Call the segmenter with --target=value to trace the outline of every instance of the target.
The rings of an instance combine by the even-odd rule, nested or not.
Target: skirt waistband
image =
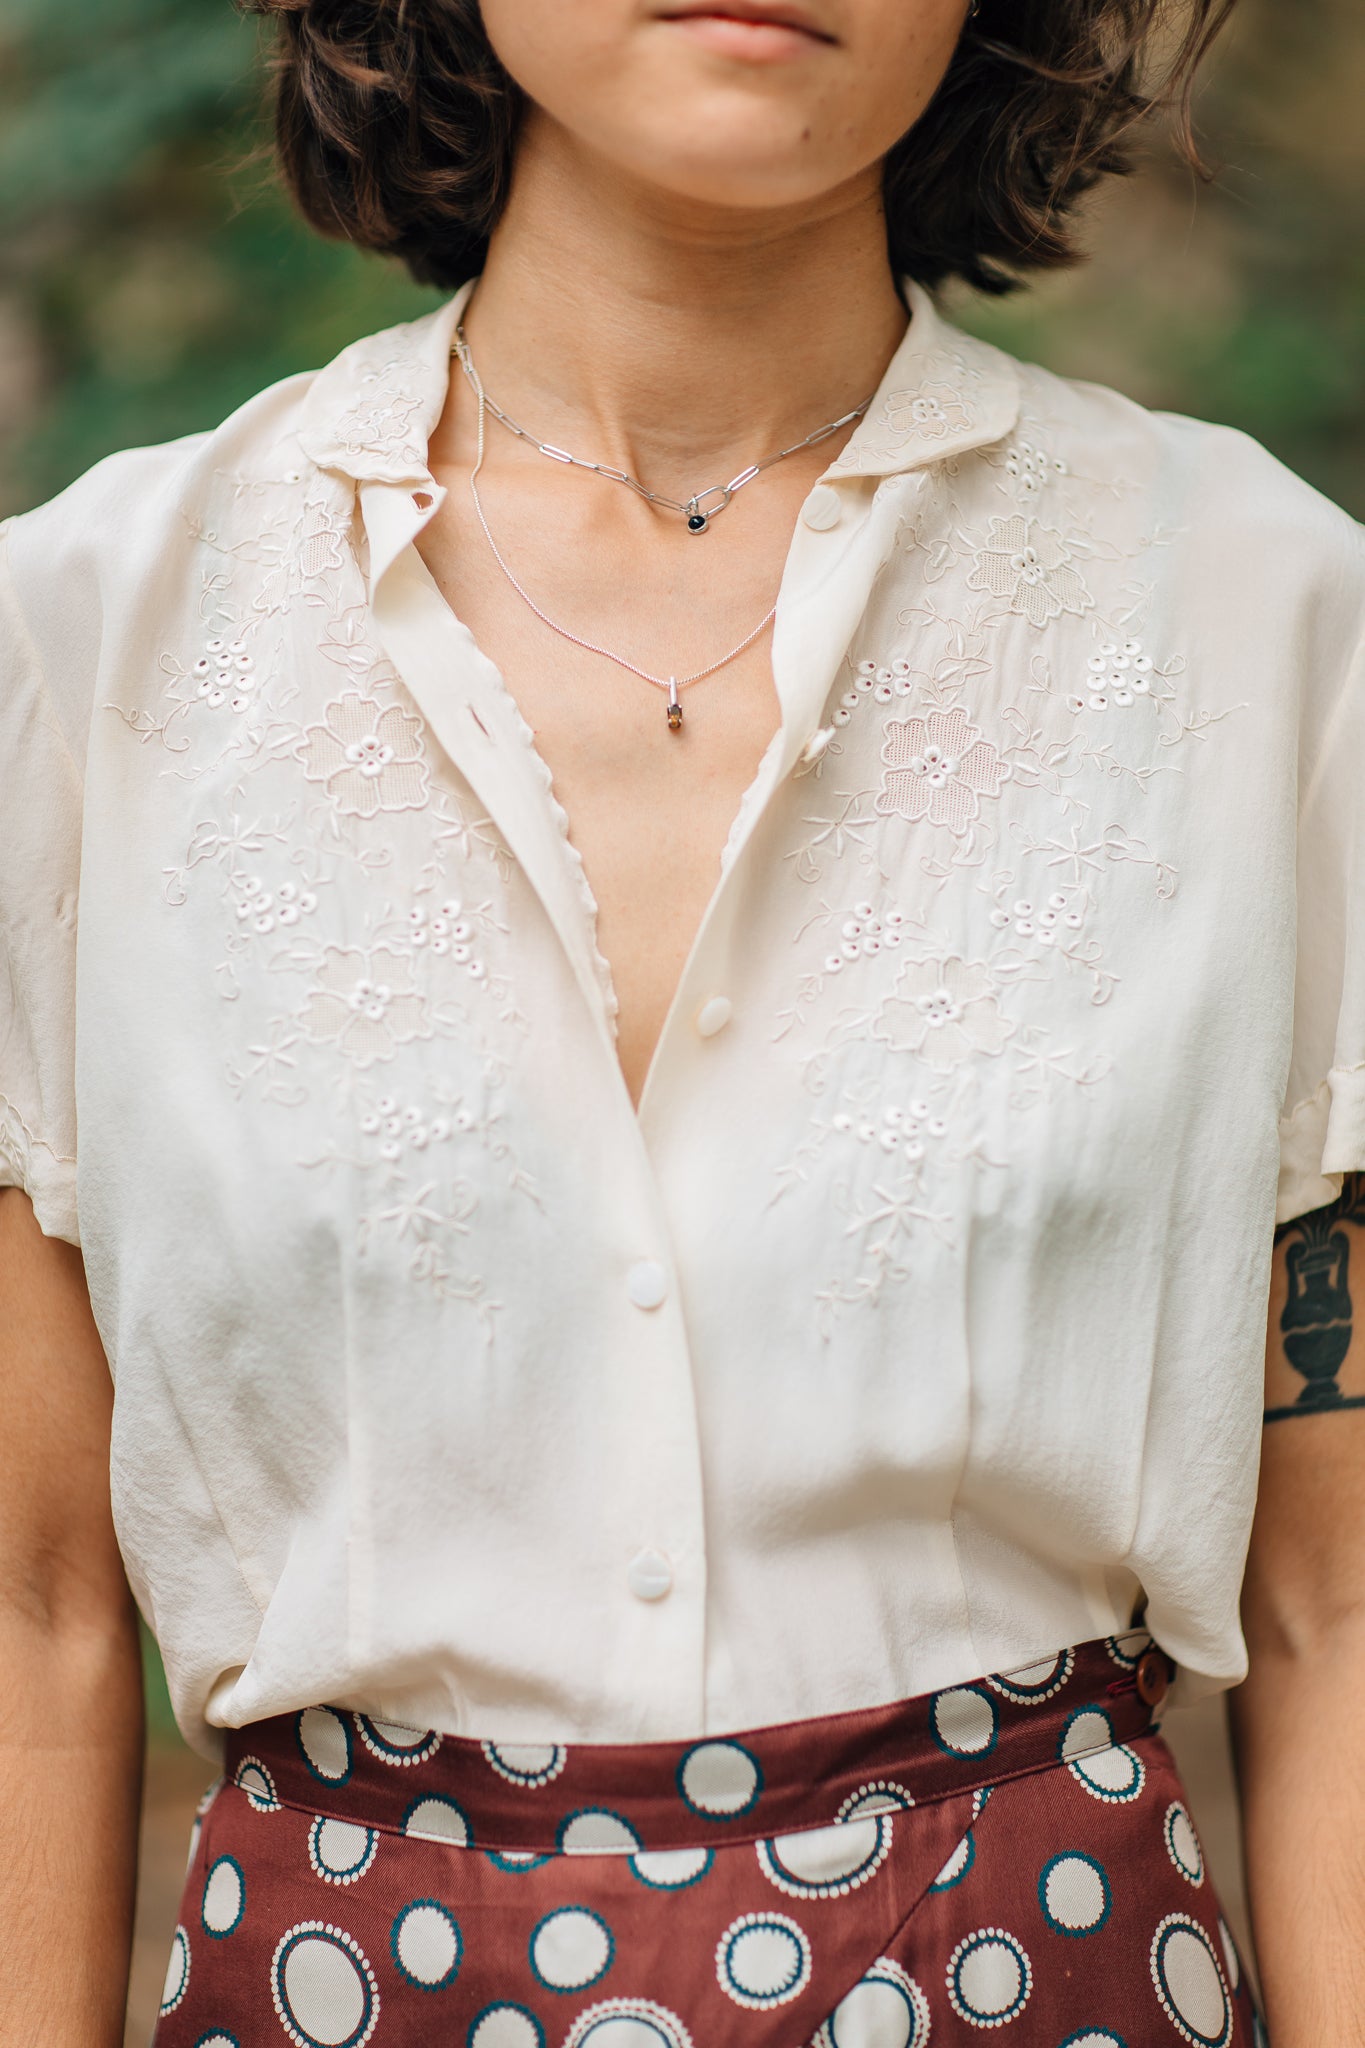
[[[313,1707],[227,1733],[226,1773],[259,1811],[289,1806],[407,1834],[517,1856],[718,1847],[924,1804],[1060,1764],[1069,1765],[1100,1798],[1128,1799],[1142,1766],[1124,1746],[1150,1731],[1174,1669],[1143,1630],[1058,1652],[1038,1663],[890,1705],[686,1742],[551,1745],[503,1744],[413,1729],[334,1707]]]

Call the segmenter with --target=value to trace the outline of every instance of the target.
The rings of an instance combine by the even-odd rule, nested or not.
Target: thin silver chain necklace
[[[470,476],[470,490],[478,519],[495,560],[513,589],[539,620],[557,636],[587,652],[603,657],[635,676],[667,692],[667,724],[675,734],[683,729],[683,711],[679,694],[682,689],[719,671],[755,643],[771,624],[777,611],[776,603],[748,635],[720,659],[692,674],[661,676],[646,670],[619,652],[575,634],[546,613],[523,586],[502,553],[487,521],[478,490],[478,478],[484,464],[487,414],[490,404],[471,365],[472,382],[479,404],[477,458]]]
[[[823,442],[864,415],[871,404],[873,394],[856,407],[798,441],[745,468],[727,483],[709,486],[682,502],[652,491],[627,471],[578,457],[560,447],[542,441],[510,417],[484,391],[461,323],[456,329],[452,356],[459,360],[463,371],[491,415],[513,435],[529,444],[542,455],[561,464],[580,468],[626,487],[651,504],[683,516],[688,533],[698,536],[707,532],[713,519],[726,509],[738,491],[768,469],[791,456]]]

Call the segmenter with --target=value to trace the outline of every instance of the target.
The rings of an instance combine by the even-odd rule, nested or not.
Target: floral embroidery
[[[384,706],[356,691],[348,691],[325,707],[323,724],[306,728],[300,754],[307,780],[324,783],[329,796],[341,811],[368,818],[377,812],[418,809],[427,801],[429,775],[424,756],[421,719],[401,705]]]
[[[1082,932],[1086,922],[1085,913],[1076,894],[1055,890],[1036,905],[1031,899],[1018,899],[1007,907],[1002,905],[990,914],[990,922],[997,929],[1011,934],[1013,938],[1031,941],[1045,949],[1067,941],[1068,936]]]
[[[1039,628],[1064,613],[1079,614],[1093,608],[1095,602],[1073,562],[1073,553],[1056,530],[1041,527],[1032,519],[1021,514],[991,519],[990,537],[967,580],[970,588],[990,592]]]
[[[184,865],[167,870],[166,903],[183,906],[198,875],[217,868],[229,927],[215,972],[221,997],[245,1010],[224,1074],[231,1089],[293,1113],[313,1104],[313,1128],[330,1126],[363,1075],[389,1064],[402,1048],[439,1038],[459,1041],[463,1084],[477,1077],[479,1133],[492,1132],[498,1116],[491,1093],[503,1085],[523,1021],[493,952],[504,927],[487,906],[466,908],[447,888],[456,871],[473,892],[476,874],[510,875],[506,846],[455,787],[434,781],[418,718],[393,667],[372,639],[360,568],[350,544],[347,496],[298,493],[282,513],[278,484],[220,473],[238,521],[192,515],[191,530],[213,556],[203,575],[203,673],[164,657],[170,712],[124,714],[133,733],[176,756],[175,777],[216,792],[194,821]],[[404,1175],[365,1139],[299,1161],[300,1165],[341,1164],[387,1176],[375,1202],[360,1218],[358,1249],[411,1245],[410,1276],[475,1309],[487,1331],[492,1305],[481,1277],[469,1268],[469,1220],[479,1205],[479,1187],[459,1178]],[[443,1148],[441,1111],[408,1128],[408,1149]],[[245,717],[226,727],[211,694],[229,687],[246,694]],[[459,1137],[465,1087],[446,1080],[451,1142]],[[213,721],[186,733],[182,722],[207,697]],[[486,1157],[511,1159],[505,1139],[479,1138]],[[512,1162],[508,1186],[535,1201],[533,1186]],[[321,783],[326,802],[304,809],[297,794]],[[415,1059],[402,1066],[410,1090],[426,1063]],[[340,690],[327,691],[328,664],[343,672]],[[314,723],[294,709],[302,685]],[[404,811],[411,822],[400,839],[391,820]],[[477,1018],[467,1002],[471,988],[484,993]]]
[[[247,709],[256,681],[254,659],[245,640],[238,638],[228,640],[215,634],[205,644],[205,652],[192,665],[190,674],[194,680],[196,698],[213,710],[225,705],[236,711]]]
[[[841,1146],[850,1141],[866,1152],[886,1155],[886,1166],[873,1161],[873,1171],[879,1174],[897,1170],[917,1191],[922,1187],[926,1163],[935,1152],[943,1157],[951,1126],[946,1117],[922,1095],[866,1105],[858,1097],[844,1097],[846,1105],[818,1122],[783,1172],[773,1203],[803,1179],[826,1146]]]
[[[461,1250],[480,1202],[474,1186],[461,1172],[472,1165],[471,1148],[505,1170],[507,1185],[540,1206],[540,1197],[530,1177],[519,1167],[494,1110],[480,1105],[476,1094],[441,1075],[421,1095],[371,1094],[362,1083],[355,1095],[355,1137],[304,1163],[312,1169],[329,1172],[339,1168],[365,1175],[368,1205],[357,1218],[357,1248],[362,1256],[386,1241],[405,1254],[409,1276],[430,1286],[439,1297],[469,1303],[489,1336],[499,1303],[488,1294],[481,1279],[461,1270]]]
[[[1082,687],[1084,694],[1074,693],[1067,697],[1069,707],[1075,714],[1088,710],[1103,712],[1113,707],[1125,708],[1151,693],[1155,664],[1145,652],[1141,640],[1130,640],[1120,645],[1108,642],[1088,661],[1088,675]]]
[[[990,444],[1012,427],[1017,413],[1017,369],[1009,359],[987,345],[957,335],[951,344],[925,349],[916,358],[917,383],[891,395],[869,416],[832,465],[835,474],[878,471],[889,458],[902,459],[917,446],[940,458],[964,443]]]
[[[884,1000],[873,1024],[873,1036],[897,1051],[920,1055],[934,1068],[947,1070],[973,1054],[998,1055],[1015,1027],[1001,1012],[993,976],[983,962],[967,962],[955,955],[942,959],[905,962],[897,977],[893,993]]]
[[[474,1115],[461,1104],[452,1114],[431,1113],[421,1104],[401,1104],[394,1096],[383,1096],[361,1119],[359,1128],[363,1137],[374,1139],[378,1156],[386,1162],[396,1163],[408,1148],[421,1152],[431,1146],[447,1143],[457,1132],[466,1133],[474,1128]]]
[[[426,999],[411,987],[411,965],[403,956],[384,946],[368,953],[356,947],[327,946],[300,1020],[305,1036],[317,1043],[333,1042],[360,1067],[391,1058],[398,1046],[431,1033]]]
[[[871,698],[878,704],[887,705],[893,702],[896,696],[909,696],[913,689],[911,664],[902,658],[887,666],[868,659],[858,663],[852,687],[841,695],[832,715],[832,722],[835,727],[846,726],[865,698]]]
[[[1177,895],[1179,873],[1137,829],[1145,790],[1232,711],[1170,686],[1186,664],[1149,658],[1142,636],[1155,599],[1158,554],[1175,536],[1139,528],[1122,508],[1141,494],[1123,477],[1081,477],[1062,428],[1036,404],[1043,385],[993,440],[944,406],[943,432],[903,513],[897,546],[915,559],[917,594],[893,610],[873,598],[828,717],[830,741],[791,816],[787,871],[818,899],[795,933],[804,956],[774,1027],[813,1102],[803,1137],[776,1167],[773,1200],[809,1200],[843,1219],[814,1287],[821,1331],[914,1278],[924,1237],[955,1243],[972,1198],[956,1171],[1001,1171],[986,1137],[1051,1104],[1104,1086],[1114,1069],[1113,1044],[1085,1025],[1123,986],[1110,952],[1134,888],[1149,888],[1163,904]],[[910,447],[933,436],[938,380],[986,421],[993,401],[945,360],[889,405],[847,467],[890,449],[893,427]],[[889,816],[943,828],[899,847],[881,828]],[[1014,618],[1038,632],[1037,652],[1020,657]],[[1121,507],[1099,522],[1099,498]]]
[[[881,814],[899,814],[914,823],[926,817],[932,825],[945,825],[959,838],[980,815],[982,796],[996,797],[1010,770],[961,708],[888,722],[880,756],[889,769],[876,805]]]
[[[854,1117],[846,1112],[838,1112],[830,1120],[830,1127],[835,1133],[852,1135],[863,1145],[876,1145],[883,1153],[898,1154],[912,1168],[924,1160],[931,1145],[939,1144],[948,1134],[949,1126],[945,1118],[932,1114],[929,1102],[915,1098],[903,1107],[896,1103],[886,1104],[877,1116]]]
[[[472,1094],[442,1076],[434,1083],[429,1101],[401,1100],[393,1094],[361,1098],[358,1129],[361,1140],[361,1163],[395,1168],[409,1153],[426,1154],[434,1148],[474,1142],[496,1162],[507,1165],[509,1186],[523,1188],[539,1205],[539,1198],[529,1177],[517,1166],[510,1145],[502,1134],[497,1113],[487,1108],[480,1110]],[[386,1185],[396,1184],[391,1175]]]
[[[1053,478],[1065,477],[1069,472],[1065,460],[1051,458],[1044,449],[1025,439],[1020,439],[1009,446],[1002,466],[1015,485],[1020,496],[1029,499],[1037,498]]]
[[[260,935],[268,935],[276,930],[291,927],[317,910],[318,898],[316,891],[288,881],[281,883],[273,890],[268,889],[259,875],[233,876],[231,884],[236,919]]]
[[[408,939],[411,946],[419,951],[428,948],[434,956],[448,955],[456,965],[466,967],[474,980],[483,980],[488,970],[474,950],[475,926],[466,915],[460,899],[446,899],[434,914],[421,904],[415,904],[408,914]]]
[[[1048,384],[1032,388],[1021,439],[1015,370],[965,339],[925,352],[833,466],[887,477],[920,465],[916,486],[880,486],[898,516],[895,571],[875,580],[833,695],[819,758],[768,815],[782,850],[759,879],[772,935],[790,932],[800,952],[794,991],[775,999],[782,1063],[809,1100],[773,1197],[806,1198],[835,1220],[819,1239],[826,1269],[813,1277],[822,1322],[911,1279],[924,1236],[951,1243],[971,1206],[977,1169],[1001,1170],[985,1134],[1013,1130],[1017,1113],[1102,1082],[1113,1062],[1089,1018],[1119,990],[1125,890],[1174,896],[1178,873],[1140,834],[1166,815],[1142,794],[1223,716],[1198,676],[1175,696],[1183,661],[1149,662],[1140,635],[1167,635],[1155,557],[1174,537],[1127,520],[1125,483],[1077,475],[1078,437],[1046,412]],[[226,930],[216,968],[222,1000],[239,1004],[226,1080],[307,1128],[297,1165],[337,1171],[359,1189],[358,1247],[488,1318],[497,1306],[477,1269],[490,1225],[482,1204],[539,1197],[505,1135],[504,1096],[524,1030],[507,965],[518,890],[512,856],[457,775],[448,774],[393,665],[375,639],[352,535],[357,476],[407,481],[421,470],[439,366],[395,334],[362,346],[298,443],[324,470],[279,472],[294,454],[272,451],[270,476],[218,474],[219,495],[190,513],[204,567],[199,629],[163,667],[168,704],[137,700],[126,721],[138,738],[162,745],[165,775],[188,788],[181,866],[167,869],[168,906],[201,889]],[[1038,631],[1022,652],[1016,618]]]
[[[961,823],[945,852],[927,839],[914,864],[924,886],[916,887],[897,865],[897,903],[871,890],[848,910],[822,902],[797,935],[819,934],[820,954],[799,973],[794,1000],[777,1014],[777,1038],[810,1031],[809,1048],[798,1054],[803,1083],[816,1102],[805,1136],[776,1172],[775,1202],[809,1189],[845,1219],[841,1253],[815,1293],[819,1326],[828,1334],[842,1312],[871,1304],[914,1272],[913,1241],[923,1231],[952,1240],[958,1219],[951,1174],[968,1158],[993,1172],[1005,1165],[985,1148],[995,1103],[1026,1114],[1066,1091],[1090,1091],[1112,1073],[1113,1057],[1084,1033],[1059,1041],[1050,1000],[1038,1006],[1030,993],[1074,974],[1094,1008],[1112,1000],[1121,978],[1106,958],[1102,904],[1121,870],[1149,875],[1162,902],[1176,894],[1177,873],[1115,816],[1096,815],[1096,798],[1115,784],[1140,792],[1167,768],[1166,751],[1207,731],[1229,712],[1192,706],[1182,719],[1114,724],[1098,744],[1088,721],[1078,723],[1052,682],[1049,653],[1009,672],[1013,687],[999,700],[1002,666],[992,642],[1007,614],[987,603],[955,617],[926,593],[894,619],[914,653],[850,651],[851,685],[837,701],[821,797],[807,806],[787,855],[794,876],[810,888],[855,871],[888,887],[887,854],[877,823],[891,813]],[[887,1047],[887,1058],[915,1061],[941,1135],[930,1143],[920,1121],[908,1139],[891,1140],[878,1105],[895,1069],[874,1080],[865,1052],[869,1041]],[[1096,644],[1107,677],[1147,676],[1135,627],[1146,592],[1128,583]],[[965,758],[982,737],[971,707],[985,703],[1013,743],[984,742],[979,789],[952,790]],[[1068,673],[1094,674],[1064,615],[1048,622]],[[935,515],[961,555],[970,545],[970,525],[946,493]],[[950,897],[949,930],[935,928],[932,895],[973,869],[978,879]],[[875,743],[882,770],[880,791],[845,779]],[[1168,681],[1184,663],[1150,669],[1152,702],[1169,714]],[[984,901],[980,950],[968,952],[960,928],[971,932],[972,887]],[[911,544],[931,550],[936,533],[921,522]],[[1122,752],[1110,743],[1124,734],[1138,742]]]
[[[972,414],[960,395],[951,385],[942,382],[924,384],[915,392],[905,391],[892,394],[886,402],[885,419],[894,432],[908,434],[913,433],[925,439],[940,439],[952,432],[969,428],[972,422]]]
[[[780,1014],[778,1039],[799,1025],[840,975],[847,975],[860,985],[870,972],[867,964],[883,954],[894,958],[904,947],[922,947],[929,941],[925,929],[894,900],[878,906],[869,897],[842,908],[823,907],[811,920],[808,929],[820,932],[822,943],[829,947],[818,970],[800,975],[795,1002]],[[870,1012],[861,1009],[852,1013],[864,1035],[870,1034]]]
[[[939,1081],[922,1093],[905,1091],[892,1081],[889,1093],[863,1083],[843,1093],[834,1111],[817,1117],[793,1157],[780,1169],[773,1203],[808,1183],[815,1168],[823,1163],[829,1181],[828,1200],[843,1222],[832,1243],[858,1247],[859,1268],[853,1277],[830,1277],[815,1291],[817,1324],[824,1338],[831,1335],[841,1309],[874,1304],[888,1284],[906,1278],[905,1257],[917,1232],[926,1227],[941,1233],[948,1229],[952,1218],[935,1205],[933,1184],[970,1156],[990,1166],[977,1140],[962,1128],[960,1115],[942,1096],[947,1083]]]
[[[422,409],[421,398],[404,393],[401,387],[404,373],[416,367],[401,357],[378,369],[365,372],[360,381],[366,394],[339,421],[336,430],[337,445],[351,458],[369,454],[412,464],[424,463],[425,447],[413,429],[413,422]]]
[[[840,944],[838,949],[827,956],[824,964],[826,973],[837,974],[848,964],[863,958],[874,957],[883,951],[897,951],[906,936],[906,920],[904,912],[897,906],[891,906],[879,917],[871,901],[860,901],[840,926]]]
[[[313,582],[340,573],[344,566],[344,537],[332,508],[324,500],[310,500],[306,506],[300,541],[298,563],[299,573],[304,582]]]

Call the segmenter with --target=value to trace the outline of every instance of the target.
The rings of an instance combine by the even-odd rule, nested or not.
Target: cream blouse
[[[532,738],[489,660],[441,599],[413,543],[442,497],[426,466],[460,300],[257,397],[216,433],[116,457],[0,535],[0,1176],[28,1188],[46,1232],[80,1243],[117,1386],[112,1478],[120,1540],[189,1736],[322,1700],[397,1721],[516,1742],[677,1737],[836,1711],[948,1685],[1125,1626],[1140,1603],[1191,1693],[1239,1677],[1238,1591],[1255,1489],[1272,1220],[1312,1208],[1365,1161],[1365,548],[1359,528],[1245,440],[1016,363],[945,325],[916,290],[911,328],[855,438],[806,500],[787,561],[773,643],[782,724],[742,805],[636,1115],[622,1080],[589,889]]]

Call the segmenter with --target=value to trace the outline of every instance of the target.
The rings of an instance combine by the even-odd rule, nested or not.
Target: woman
[[[126,1952],[138,1709],[124,1569],[161,1642],[182,1726],[227,1774],[198,1831],[157,2034],[160,2047],[452,2042],[463,2048],[908,2048],[990,2032],[1041,2048],[1265,2039],[1155,1720],[1163,1704],[1240,1680],[1239,1586],[1253,1507],[1273,1222],[1293,1219],[1272,1311],[1270,1430],[1248,1611],[1253,1676],[1239,1695],[1250,1859],[1265,1994],[1278,2048],[1358,2037],[1365,2013],[1354,1704],[1365,1668],[1356,1573],[1362,1352],[1350,1333],[1351,1183],[1365,1163],[1365,962],[1356,923],[1365,554],[1357,528],[1245,441],[1025,367],[943,324],[927,287],[1066,260],[1075,198],[1121,159],[1159,9],[1143,0],[726,0],[279,1],[283,160],[309,216],[456,292],[438,312],[261,396],[215,434],[114,459],[3,537],[3,609],[6,1264],[6,2043],[116,2041]],[[1183,78],[1218,25],[1207,0],[1187,19]]]

